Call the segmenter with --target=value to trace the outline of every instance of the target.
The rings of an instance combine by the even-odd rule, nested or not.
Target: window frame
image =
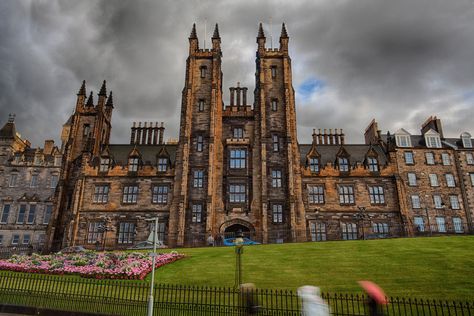
[[[102,221],[89,221],[87,227],[87,236],[86,243],[89,244],[95,244],[99,243],[99,245],[102,241],[104,236],[104,231],[100,228],[104,227],[105,223]]]
[[[457,210],[461,209],[460,206],[459,199],[458,195],[449,195],[450,207],[453,210]]]
[[[349,164],[350,166],[349,159],[346,157],[338,157],[338,168],[340,172],[349,172]]]
[[[37,204],[30,204],[29,203],[28,214],[26,217],[26,224],[27,224],[31,225],[35,223],[36,219],[37,211]]]
[[[445,217],[440,216],[436,216],[435,219],[437,227],[437,231],[442,233],[446,233],[447,232],[446,227],[446,221]]]
[[[412,194],[414,195],[410,195],[410,198],[412,209],[421,209],[421,203],[420,196],[417,194]]]
[[[2,214],[0,220],[0,224],[8,224],[8,219],[9,219],[12,206],[10,203],[4,203],[2,209]],[[8,205],[8,209],[6,210],[5,210],[7,207]]]
[[[230,148],[229,151],[229,168],[232,169],[246,169],[247,167],[247,149],[245,148]]]
[[[204,170],[200,169],[193,171],[193,188],[203,188],[204,186]]]
[[[415,164],[414,155],[413,151],[405,151],[404,154],[404,160],[406,165],[413,165]]]
[[[95,204],[107,204],[108,202],[108,197],[110,190],[110,184],[95,184],[94,189],[92,202]]]
[[[16,224],[25,224],[25,220],[27,208],[27,204],[21,203],[18,208],[18,213],[17,217]]]
[[[18,179],[18,173],[11,173],[9,178],[8,187],[17,187]]]
[[[341,222],[341,227],[342,239],[345,240],[358,240],[358,227],[357,223],[349,222]]]
[[[369,186],[368,185],[369,196],[371,205],[385,205],[385,191],[383,186],[381,185],[373,185]]]
[[[437,194],[433,195],[433,204],[435,209],[443,209],[443,204],[441,195]]]
[[[193,203],[191,207],[191,217],[192,223],[200,223],[202,222],[203,212],[203,204],[199,203]]]
[[[326,223],[318,221],[316,222],[310,222],[310,227],[311,241],[326,241],[327,239],[327,234]]]
[[[473,153],[470,152],[465,154],[466,156],[466,163],[469,165],[474,165],[474,157]]]
[[[198,102],[198,112],[204,112],[205,106],[205,100],[203,99],[199,99]]]
[[[157,171],[160,172],[167,172],[168,168],[168,158],[166,157],[158,157],[157,166]]]
[[[422,216],[414,216],[414,218],[413,222],[415,226],[416,227],[418,228],[418,232],[425,232],[425,224],[424,220]]]
[[[445,175],[446,185],[447,187],[452,188],[456,187],[456,181],[454,175],[455,174],[450,173],[446,173]]]
[[[370,172],[379,172],[379,166],[378,161],[376,157],[367,157],[367,162],[368,168]]]
[[[168,204],[168,200],[170,188],[170,186],[166,184],[153,184],[151,189],[152,193],[152,204]]]
[[[117,233],[117,244],[120,245],[129,245],[134,243],[135,242],[136,230],[136,223],[134,222],[130,222],[124,221],[126,222],[119,222],[117,226],[118,226]]]
[[[459,217],[453,217],[452,219],[454,231],[456,233],[464,233],[464,228],[462,224],[462,219]]]
[[[325,204],[325,190],[324,185],[309,185],[307,186],[308,198],[308,204]]]
[[[200,71],[200,78],[206,78],[207,74],[207,66],[203,65],[199,67]]]
[[[432,187],[438,187],[440,186],[439,181],[437,174],[429,174],[429,176],[428,174],[429,178],[430,186]]]
[[[274,98],[272,99],[271,100],[271,110],[274,111],[278,111],[278,99]]]
[[[228,198],[229,203],[234,204],[240,204],[247,203],[248,199],[247,198],[247,188],[246,184],[242,183],[230,183],[228,186],[228,190],[229,200]]]
[[[272,151],[275,152],[279,152],[280,150],[279,136],[276,134],[272,134]]]
[[[51,220],[52,215],[53,211],[53,205],[51,204],[46,204],[44,210],[44,214],[42,224],[45,225],[49,225],[49,223]]]
[[[435,157],[433,152],[425,152],[425,161],[427,165],[435,165]]]
[[[438,135],[425,135],[425,139],[426,147],[429,148],[442,148],[441,143],[440,136]]]
[[[441,153],[442,163],[445,166],[450,166],[452,164],[450,155],[448,154],[450,153]]]
[[[271,77],[273,79],[275,79],[277,75],[277,67],[276,65],[272,65],[271,67],[270,65]]]
[[[232,132],[232,138],[237,139],[243,139],[244,137],[244,128],[242,127],[233,127]]]
[[[139,157],[138,157],[133,156],[128,158],[128,171],[131,172],[138,172],[139,164],[140,163],[139,160],[140,160]]]
[[[272,169],[271,172],[272,189],[273,188],[281,188],[282,186],[282,170],[280,169]]]
[[[407,174],[407,178],[408,186],[414,187],[417,186],[417,178],[416,173],[412,172],[408,172]]]
[[[138,203],[139,191],[139,185],[137,184],[125,184],[122,189],[122,204],[134,204]]]
[[[203,135],[197,135],[196,138],[196,151],[199,152],[203,152],[204,148],[204,139]]]
[[[32,188],[37,188],[38,186],[38,175],[39,174],[35,173],[31,175],[30,183],[29,187]]]
[[[108,172],[110,167],[110,158],[108,157],[102,157],[100,158],[99,167],[99,172]]]
[[[58,184],[59,180],[59,175],[55,174],[51,174],[50,183],[50,188],[56,188]]]
[[[283,208],[283,204],[281,203],[272,203],[272,223],[275,224],[282,224],[284,223]]]
[[[311,173],[319,173],[320,171],[320,158],[318,157],[309,157],[308,162]]]
[[[354,185],[350,184],[339,184],[337,187],[339,202],[340,205],[354,205],[355,203],[355,190]]]

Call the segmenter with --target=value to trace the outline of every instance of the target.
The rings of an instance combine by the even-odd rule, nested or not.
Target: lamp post
[[[148,305],[147,316],[152,316],[153,314],[153,305],[154,299],[153,295],[154,287],[154,278],[156,259],[156,238],[158,227],[158,223],[159,217],[154,217],[156,218],[146,219],[146,221],[154,221],[153,236],[153,253],[151,254],[152,258],[152,272],[150,284],[150,293],[148,301]]]
[[[363,240],[365,240],[365,234],[364,223],[365,223],[364,219],[366,215],[365,213],[366,209],[366,207],[364,207],[358,206],[359,212],[354,215],[354,217],[359,223],[362,222],[362,228],[361,226]]]
[[[243,242],[244,244],[243,234],[241,230],[239,230],[234,241],[235,246],[236,260],[235,280],[235,284],[234,286],[236,289],[240,287],[240,284],[242,284],[242,277],[241,260],[241,256],[243,252]]]

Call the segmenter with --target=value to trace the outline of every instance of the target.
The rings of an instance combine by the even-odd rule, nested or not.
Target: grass
[[[271,288],[294,289],[303,285],[317,285],[325,292],[356,293],[361,291],[357,283],[358,280],[368,279],[378,283],[389,296],[398,296],[458,300],[474,300],[474,236],[458,236],[454,237],[413,238],[358,241],[338,241],[319,243],[310,243],[246,246],[242,257],[243,271],[243,282],[251,282],[260,288]],[[158,269],[155,280],[160,283],[229,287],[234,285],[235,255],[233,247],[215,247],[213,248],[193,248],[177,249],[189,257]]]

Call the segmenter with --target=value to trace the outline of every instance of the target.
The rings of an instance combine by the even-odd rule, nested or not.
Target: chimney
[[[335,132],[335,144],[338,145],[340,144],[340,135],[338,134],[338,130],[336,127]]]
[[[131,131],[130,144],[135,144],[136,142],[136,122],[133,122],[133,126],[131,127]]]
[[[46,155],[50,155],[54,146],[54,140],[45,140],[43,152]]]
[[[152,144],[153,130],[153,126],[152,122],[149,122],[148,135],[148,137],[147,144],[150,145]]]
[[[423,123],[421,131],[422,135],[423,135],[432,128],[434,130],[440,134],[440,138],[444,138],[443,133],[441,122],[436,116],[431,116]]]
[[[334,136],[332,132],[332,129],[329,129],[329,144],[332,145],[334,144],[334,140],[333,138]]]
[[[164,122],[161,122],[160,131],[159,140],[159,144],[163,144],[163,139],[165,127],[164,129]]]
[[[158,142],[158,133],[159,129],[158,126],[158,122],[155,122],[155,127],[153,129],[153,145],[156,145]]]
[[[323,142],[321,131],[321,129],[318,129],[318,144],[322,144]]]
[[[247,92],[248,88],[246,87],[244,87],[242,88],[243,92],[243,104],[241,105],[246,106],[247,104]]]
[[[235,89],[236,88],[232,87],[230,89],[230,105],[233,106],[234,106],[235,102]]]
[[[235,105],[240,106],[241,104],[241,93],[240,82],[237,83],[237,89],[236,87],[237,93],[237,104]]]

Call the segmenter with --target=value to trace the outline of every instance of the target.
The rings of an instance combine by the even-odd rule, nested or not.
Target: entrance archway
[[[239,231],[241,231],[244,237],[251,238],[249,239],[254,239],[255,237],[255,229],[252,224],[246,221],[239,219],[234,219],[224,223],[221,225],[219,230],[221,235],[225,238],[232,238],[236,236]]]

